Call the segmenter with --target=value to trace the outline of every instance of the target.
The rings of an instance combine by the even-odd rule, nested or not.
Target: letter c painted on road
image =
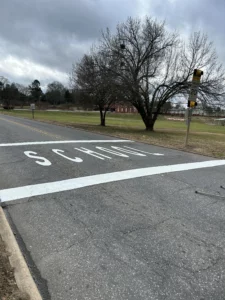
[[[77,157],[73,158],[71,158],[67,156],[62,154],[62,153],[66,152],[65,151],[58,149],[52,149],[53,152],[71,161],[79,163],[84,161],[82,159]]]

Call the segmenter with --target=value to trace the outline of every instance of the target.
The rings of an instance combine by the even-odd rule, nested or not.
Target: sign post
[[[185,141],[185,147],[186,147],[188,143],[188,139],[190,128],[191,119],[192,113],[192,108],[187,108],[185,115],[185,117],[187,128],[186,136]]]
[[[32,112],[32,118],[34,119],[35,103],[34,105],[34,103],[30,105],[30,108]]]
[[[185,148],[188,144],[188,139],[190,128],[191,119],[192,113],[193,108],[197,106],[197,101],[196,103],[198,90],[199,89],[201,76],[203,75],[203,71],[198,69],[195,69],[193,75],[192,83],[190,92],[188,100],[188,107],[185,116],[187,128],[186,136],[185,141]]]

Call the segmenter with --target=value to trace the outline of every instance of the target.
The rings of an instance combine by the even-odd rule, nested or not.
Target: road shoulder
[[[1,242],[2,248],[6,250],[4,262],[5,262],[5,268],[8,268],[8,270],[5,270],[8,278],[6,280],[10,279],[14,281],[12,274],[11,274],[14,269],[14,275],[16,284],[19,290],[17,293],[17,288],[14,285],[14,290],[13,292],[18,294],[19,299],[23,299],[40,300],[42,299],[33,279],[23,256],[20,250],[12,231],[3,211],[0,206],[0,239],[5,243],[5,248]],[[2,300],[3,299],[10,299],[3,296]],[[10,264],[6,261],[9,259]],[[8,259],[7,258],[7,253],[9,254]],[[11,282],[12,286],[15,282]],[[16,297],[11,299],[17,299]]]

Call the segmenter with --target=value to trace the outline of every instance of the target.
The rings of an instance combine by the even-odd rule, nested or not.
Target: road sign
[[[197,101],[197,95],[200,84],[200,80],[202,75],[203,75],[203,71],[198,69],[195,69],[193,75],[191,88],[188,100],[188,108],[186,112],[185,117],[187,128],[186,136],[185,141],[185,147],[187,146],[191,120],[192,110],[197,104],[196,99]]]
[[[35,105],[33,102],[31,105],[30,103],[30,107],[32,112],[32,117],[34,120],[34,115]]]
[[[201,76],[203,75],[203,71],[196,69],[194,71],[192,82],[191,88],[189,96],[188,101],[190,101],[190,107],[192,107],[196,106],[195,103],[197,99],[197,95],[200,83]]]
[[[189,101],[188,99],[188,107],[192,108],[197,106],[197,102],[195,101]]]

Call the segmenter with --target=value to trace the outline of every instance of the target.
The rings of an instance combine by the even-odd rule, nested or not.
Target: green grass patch
[[[35,113],[35,118],[39,120],[45,120],[54,121],[62,123],[78,124],[97,125],[100,123],[100,118],[98,112],[62,112],[40,111],[36,110]],[[107,113],[106,124],[110,126],[126,127],[144,129],[144,124],[139,114],[127,114]],[[216,125],[208,124],[204,122],[197,117],[193,117],[191,125],[191,130],[195,132],[199,132],[218,133],[225,134],[225,127]],[[178,121],[168,120],[164,117],[160,116],[155,125],[155,130],[159,129],[170,130],[170,129],[179,130],[183,131],[187,129],[184,121]],[[23,117],[31,119],[32,116],[30,111],[9,111],[1,110],[1,113],[19,117]]]
[[[35,111],[35,119],[37,120],[64,125],[68,125],[76,128],[80,128],[100,133],[113,135],[118,137],[131,139],[147,143],[178,149],[184,149],[184,145],[186,126],[184,121],[180,121],[170,120],[166,117],[160,116],[155,125],[155,132],[148,132],[144,130],[145,128],[143,122],[138,114],[126,114],[108,113],[106,121],[107,127],[103,127],[99,126],[100,121],[99,112],[63,112]],[[212,125],[212,119],[193,117],[190,131],[189,146],[185,150],[197,153],[221,158],[225,158],[225,126]],[[6,114],[18,117],[22,117],[32,119],[31,111],[10,111],[0,110],[1,114]]]

